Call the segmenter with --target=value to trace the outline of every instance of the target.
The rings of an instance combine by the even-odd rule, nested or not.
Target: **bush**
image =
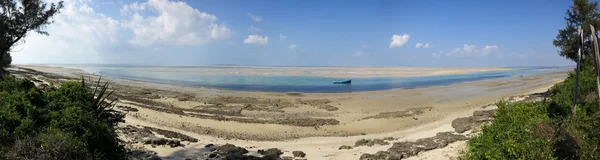
[[[481,134],[469,140],[469,146],[468,159],[600,159],[600,118],[595,75],[593,67],[585,67],[580,73],[576,115],[572,115],[573,97],[573,91],[576,79],[575,72],[571,72],[564,82],[560,83],[551,88],[552,95],[548,103],[537,102],[531,103],[521,103],[509,105],[501,102],[494,120],[489,126],[483,127]]]
[[[59,89],[43,92],[36,88],[33,83],[27,80],[15,78],[11,76],[4,76],[0,81],[0,151],[7,154],[3,155],[10,159],[16,158],[33,159],[124,159],[125,151],[116,135],[114,128],[118,121],[122,121],[123,116],[117,114],[110,108],[113,104],[104,102],[110,93],[106,94],[107,83],[103,85],[95,84],[100,87],[89,88],[83,79],[79,82],[66,82]]]
[[[543,103],[526,103],[508,104],[503,102],[499,102],[497,111],[495,117],[491,125],[482,126],[482,133],[469,140],[469,151],[468,155],[469,159],[549,159],[552,155],[551,147],[549,147],[550,141],[550,137],[545,135],[543,128],[550,122],[545,110]]]

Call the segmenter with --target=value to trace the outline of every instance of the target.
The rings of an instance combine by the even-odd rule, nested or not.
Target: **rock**
[[[383,140],[390,141],[395,140],[395,138],[391,137],[386,137],[384,138],[383,139]]]
[[[484,110],[482,111],[475,111],[473,112],[473,116],[468,117],[458,118],[452,121],[452,126],[455,130],[455,131],[459,133],[463,133],[476,127],[480,124],[486,122],[493,120],[493,115],[495,114],[495,110]]]
[[[293,157],[304,157],[307,155],[302,151],[294,151],[291,153],[295,156]]]
[[[163,138],[151,138],[146,140],[145,139],[144,144],[161,145],[164,145],[168,143],[169,141],[167,139]]]
[[[244,159],[248,157],[243,154],[249,153],[248,152],[245,148],[234,146],[236,145],[230,144],[226,144],[221,146],[215,147],[215,152],[220,155],[223,155],[223,158],[230,159]]]
[[[205,148],[209,148],[214,146],[214,144],[209,144],[205,145]]]
[[[403,158],[401,157],[393,156],[388,152],[382,151],[380,151],[374,154],[370,154],[364,153],[366,154],[361,155],[359,159],[362,160],[399,160]]]
[[[187,135],[172,131],[161,129],[150,127],[144,127],[144,129],[150,130],[162,135],[163,135],[168,138],[179,139],[183,141],[196,142],[198,142],[198,139],[188,136]]]
[[[132,150],[128,152],[127,152],[129,159],[134,160],[161,160],[161,158],[157,156],[156,157],[156,152],[148,150]]]
[[[352,146],[344,145],[343,145],[339,147],[338,150],[342,150],[343,149],[348,150],[354,148]]]
[[[369,141],[365,139],[361,139],[361,140],[356,141],[354,146],[361,146],[366,145],[370,142]]]
[[[214,153],[211,153],[211,155],[210,153],[208,157],[210,158],[214,158],[218,155]]]
[[[175,140],[169,140],[168,145],[172,148],[181,146],[183,145],[179,142],[181,141]]]
[[[279,158],[283,153],[282,151],[276,148],[269,148],[271,149],[263,150],[258,150],[258,153],[262,155],[263,155],[262,159],[269,160],[278,160]]]
[[[289,156],[285,156],[280,158],[283,160],[293,160],[294,158]]]
[[[373,146],[377,144],[378,145],[389,145],[389,142],[386,142],[381,139],[376,139],[370,140],[362,139],[355,142],[355,145],[356,147],[361,146],[369,146],[369,147]]]
[[[474,122],[473,117],[464,117],[462,118],[458,118],[452,121],[452,126],[455,130],[455,131],[459,133],[463,133],[466,131],[470,130],[476,125],[477,125],[475,121]]]

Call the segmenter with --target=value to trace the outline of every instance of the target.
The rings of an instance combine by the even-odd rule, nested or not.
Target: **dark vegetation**
[[[50,5],[40,0],[0,0],[0,77],[5,75],[4,68],[9,66],[12,61],[10,53],[15,46],[24,43],[24,39],[27,35],[29,33],[33,31],[43,35],[48,35],[50,34],[43,29],[54,21],[50,20],[54,15],[58,14],[60,10],[63,6],[63,2],[61,1],[57,3],[50,3]],[[20,3],[20,5],[16,4]]]
[[[571,72],[565,81],[554,86],[551,90],[551,96],[547,101],[510,104],[500,102],[494,119],[490,125],[483,126],[480,134],[469,140],[469,147],[466,157],[470,159],[600,159],[600,110],[596,89],[596,77],[593,65],[594,62],[590,39],[590,29],[589,25],[600,26],[600,14],[598,14],[598,3],[585,0],[575,0],[566,15],[567,26],[564,30],[559,30],[559,34],[554,41],[554,45],[560,48],[560,55],[572,60],[577,60],[577,49],[576,34],[578,25],[583,26],[585,38],[584,43],[584,54],[581,66],[576,112],[572,113],[575,81],[575,71]]]
[[[123,116],[112,110],[113,104],[106,102],[109,95],[106,91],[107,83],[103,85],[96,83],[96,87],[89,87],[82,78],[81,82],[73,81],[64,83],[61,87],[41,92],[30,80],[19,79],[9,76],[5,76],[0,79],[0,154],[0,159],[126,159],[125,151],[115,133],[115,125],[122,120]]]

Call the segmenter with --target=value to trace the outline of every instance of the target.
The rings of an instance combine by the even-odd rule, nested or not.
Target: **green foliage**
[[[48,32],[44,31],[45,27],[53,22],[51,18],[59,13],[60,9],[63,8],[63,2],[61,1],[57,3],[52,3],[48,6],[44,1],[38,0],[0,0],[0,78],[4,73],[2,68],[7,66],[11,63],[5,64],[5,62],[9,62],[10,56],[9,54],[12,48],[20,42],[24,42],[24,38],[29,32],[34,31],[40,34],[48,35]],[[20,6],[16,4],[20,2]]]
[[[520,103],[509,105],[501,103],[494,120],[491,125],[483,127],[482,134],[469,140],[469,159],[600,159],[600,109],[596,89],[596,77],[592,67],[587,67],[580,72],[580,76],[576,114],[572,116],[573,96],[575,81],[575,73],[571,71],[565,81],[554,86],[551,90],[552,94],[549,102]]]
[[[590,2],[587,0],[573,0],[573,4],[567,12],[565,18],[567,26],[563,29],[559,30],[559,33],[556,37],[553,42],[554,46],[560,48],[559,54],[564,57],[571,60],[576,61],[577,59],[577,52],[579,47],[577,37],[577,27],[582,26],[585,35],[583,53],[588,54],[583,61],[592,62],[593,58],[590,53],[593,53],[591,40],[589,39],[589,35],[591,30],[589,25],[595,25],[597,33],[600,26],[600,15],[598,9],[598,2]]]
[[[528,103],[508,104],[503,102],[499,102],[497,111],[494,119],[491,125],[482,127],[482,134],[476,136],[469,141],[469,151],[468,155],[469,159],[551,159],[552,155],[550,144],[550,138],[543,136],[537,128],[540,125],[544,125],[550,122],[546,113],[544,103]]]
[[[63,132],[62,130],[51,129],[41,133],[34,137],[25,137],[16,141],[12,149],[5,156],[16,159],[45,159],[49,160],[54,159],[54,160],[73,159],[84,159],[89,160],[100,159],[102,158],[101,154],[89,151],[85,143],[84,143],[71,134]]]
[[[115,132],[114,127],[118,121],[122,121],[123,116],[115,114],[112,110],[110,103],[102,103],[108,96],[106,89],[109,83],[92,88],[87,86],[84,80],[80,82],[66,82],[59,89],[43,92],[36,88],[32,82],[10,76],[4,76],[0,82],[0,151],[6,153],[9,159],[15,158],[36,159],[123,159],[125,153]]]

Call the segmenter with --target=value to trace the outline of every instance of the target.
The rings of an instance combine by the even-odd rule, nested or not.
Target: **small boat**
[[[351,84],[351,79],[347,80],[341,81],[334,81],[333,84]]]

